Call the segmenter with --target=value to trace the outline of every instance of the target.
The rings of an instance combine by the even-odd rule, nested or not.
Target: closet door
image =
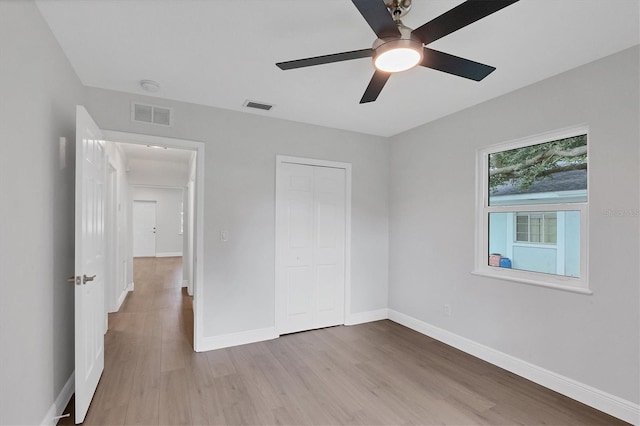
[[[279,163],[276,193],[276,244],[277,248],[276,265],[276,325],[278,332],[282,334],[342,324],[344,320],[345,268],[345,169],[287,163]]]

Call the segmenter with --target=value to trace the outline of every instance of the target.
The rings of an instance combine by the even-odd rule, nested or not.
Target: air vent
[[[172,109],[170,108],[153,105],[136,103],[132,103],[132,121],[168,126],[172,126]]]
[[[259,102],[251,101],[247,100],[244,104],[245,107],[250,108],[258,109],[268,111],[272,109],[274,105]]]

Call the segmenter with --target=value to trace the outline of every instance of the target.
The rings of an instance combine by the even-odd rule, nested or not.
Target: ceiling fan
[[[362,58],[372,57],[375,69],[374,74],[360,101],[361,104],[375,101],[389,78],[391,74],[407,70],[419,65],[476,81],[480,81],[496,69],[494,67],[428,48],[427,45],[441,38],[500,10],[519,0],[468,0],[434,19],[413,30],[405,26],[400,19],[411,9],[411,0],[352,0],[357,9],[373,30],[377,37],[371,48],[276,63],[281,70],[286,70]]]

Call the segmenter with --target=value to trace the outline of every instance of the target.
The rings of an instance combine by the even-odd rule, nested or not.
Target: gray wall
[[[39,424],[74,370],[73,286],[65,280],[74,273],[74,181],[75,105],[83,101],[83,88],[33,2],[13,1],[0,1],[0,8],[0,340],[0,424]],[[62,135],[67,138],[66,167],[62,168],[59,159],[59,139]]]
[[[639,63],[638,46],[412,130],[392,138],[390,166],[390,308],[418,319],[635,403],[639,401],[639,243],[639,128]],[[470,275],[474,264],[474,232],[476,149],[502,142],[582,123],[590,125],[589,186],[589,278],[593,295],[589,296]],[[620,209],[630,212],[622,217],[612,216],[607,211]],[[444,303],[452,304],[452,317],[443,316]]]
[[[99,126],[106,129],[194,140],[205,142],[204,259],[204,336],[214,336],[274,326],[275,156],[280,154],[349,162],[353,164],[352,247],[352,312],[356,313],[386,308],[388,292],[387,280],[388,230],[388,141],[383,138],[285,121],[213,108],[92,88],[88,88],[86,107]],[[175,125],[170,128],[131,122],[130,105],[132,100],[168,106],[175,110]],[[220,243],[219,230],[229,230],[229,243]]]

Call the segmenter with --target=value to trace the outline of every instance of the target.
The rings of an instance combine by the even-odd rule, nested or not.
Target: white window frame
[[[501,205],[489,206],[489,155],[495,153],[553,141],[585,134],[587,135],[587,154],[589,150],[589,129],[587,125],[581,125],[559,130],[501,143],[477,150],[476,181],[476,205],[475,266],[472,274],[498,279],[562,290],[583,294],[592,294],[588,284],[588,218],[589,182],[587,186],[587,202],[547,204],[517,204],[505,206]],[[580,211],[580,277],[572,277],[528,271],[489,266],[489,213],[544,212],[554,212],[568,211]]]

